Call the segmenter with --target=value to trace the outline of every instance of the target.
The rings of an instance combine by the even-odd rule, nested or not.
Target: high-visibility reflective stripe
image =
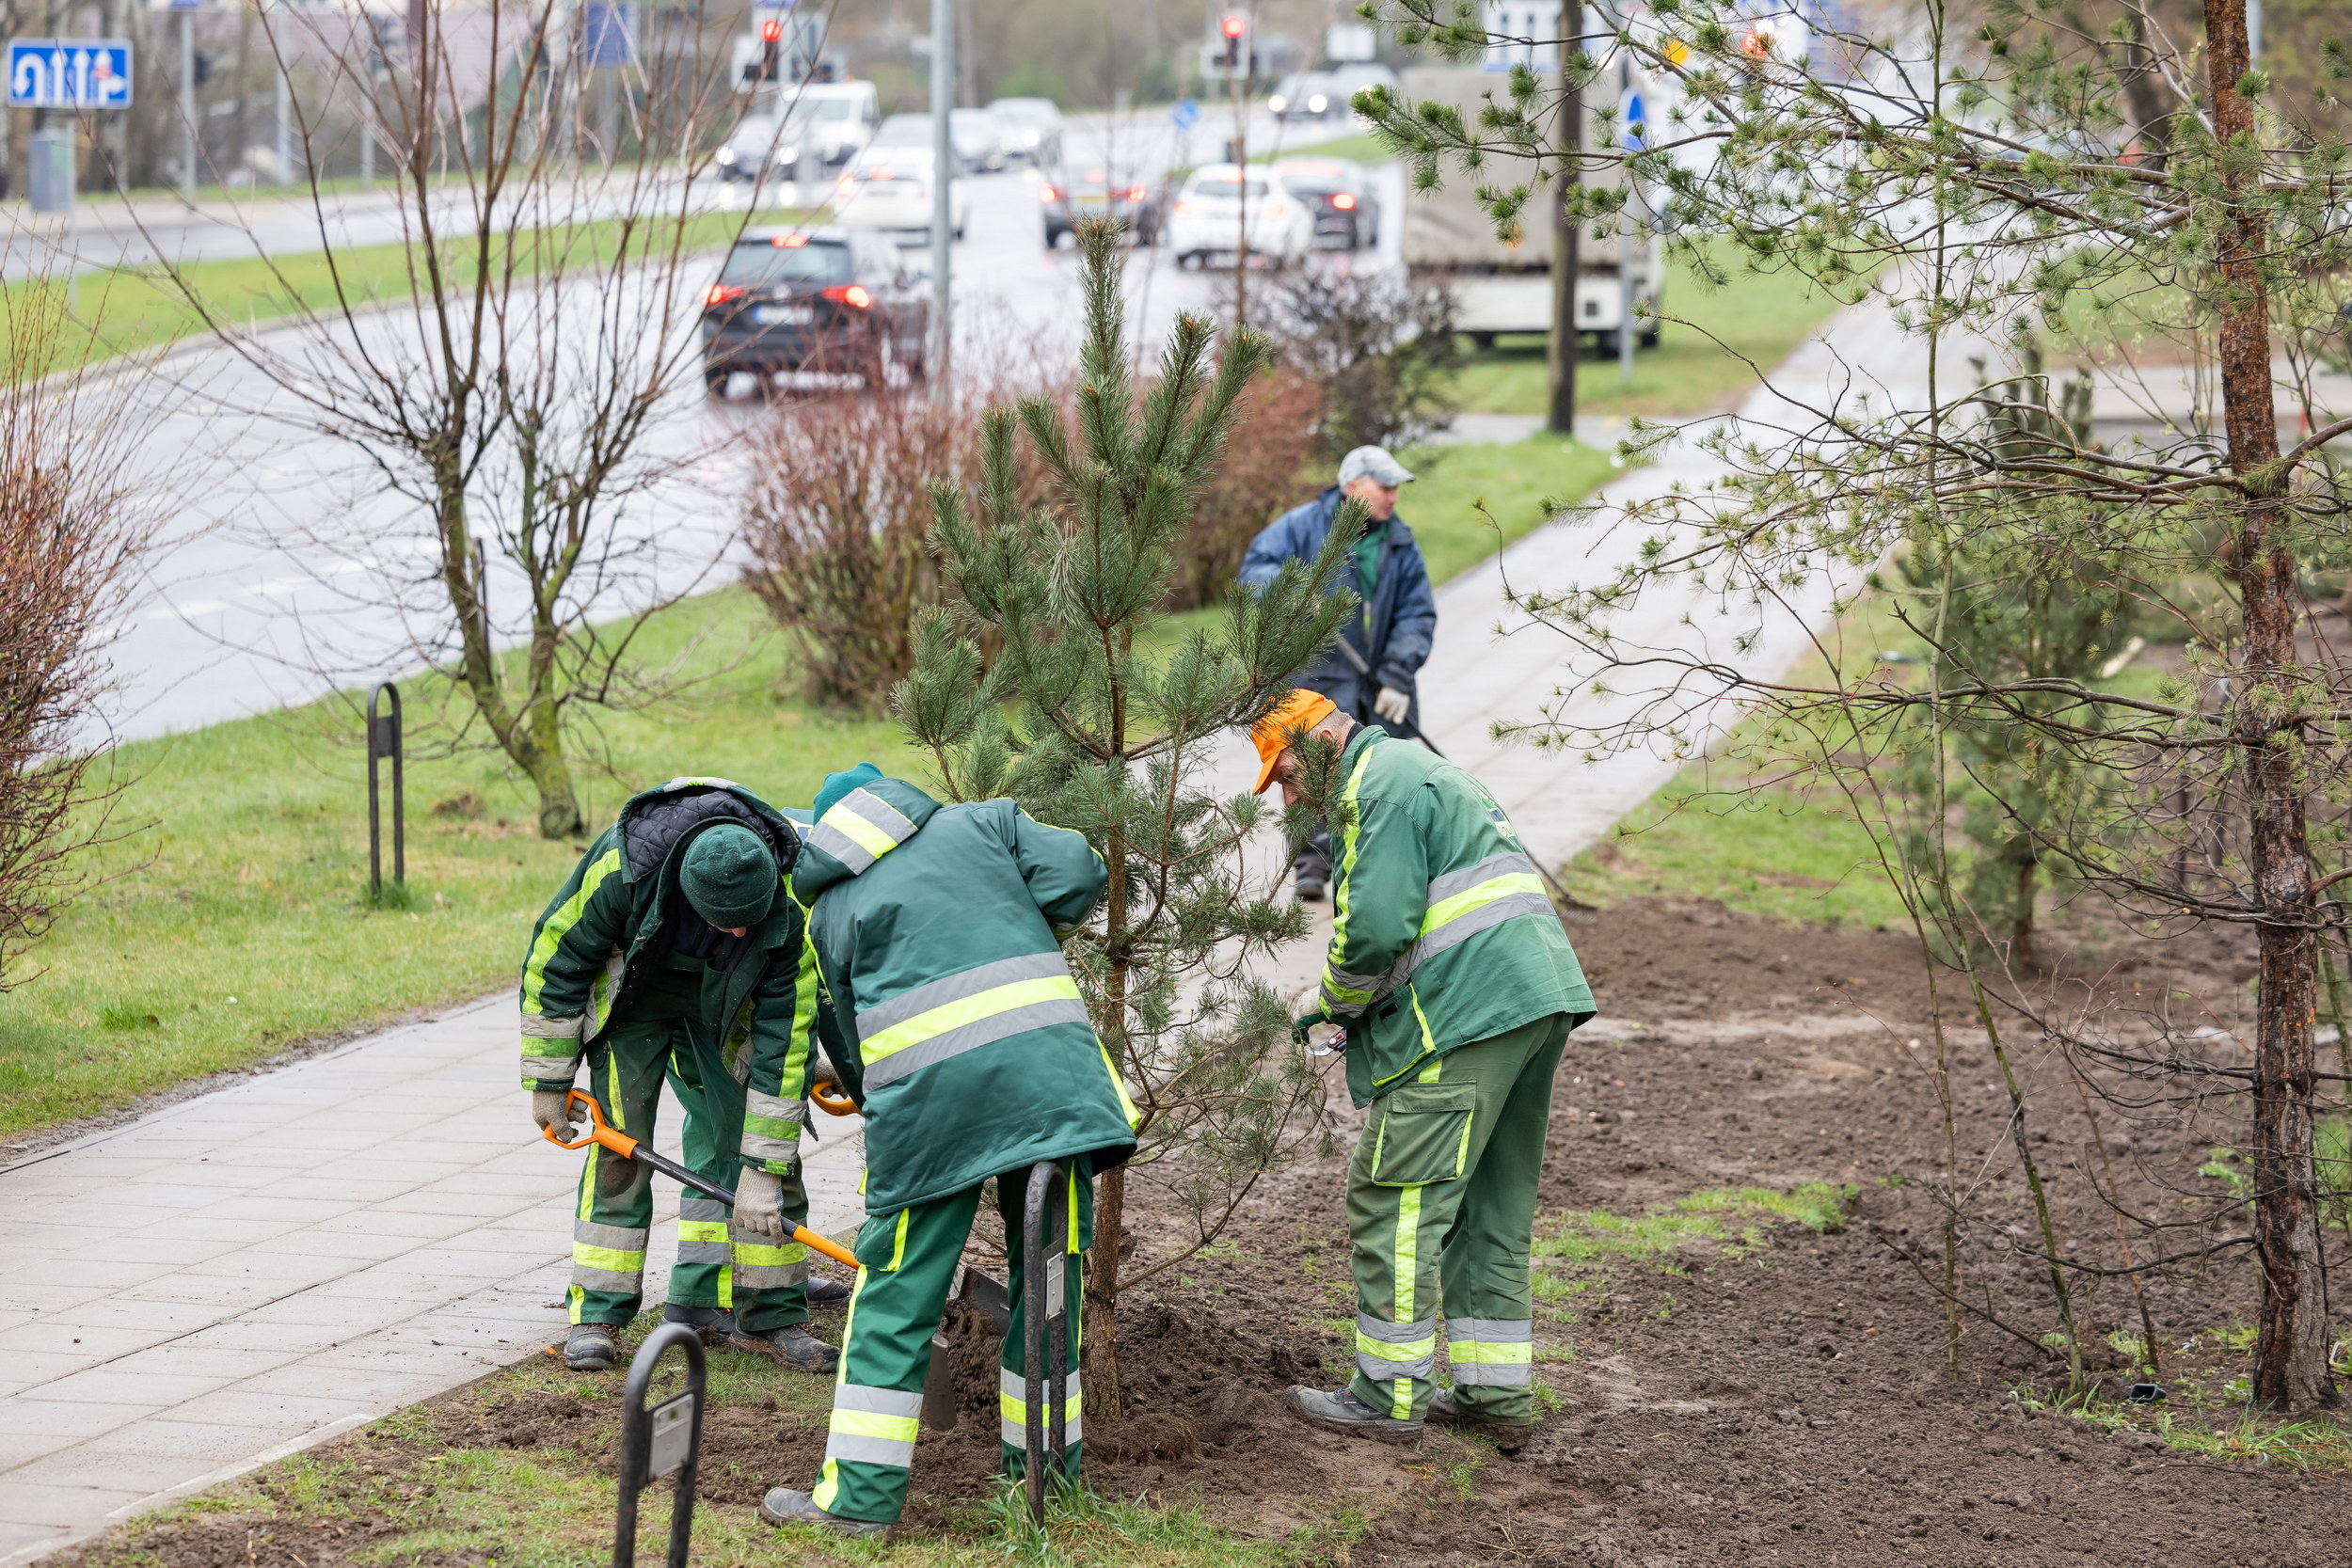
[[[689,1192],[679,1195],[679,1216],[681,1221],[717,1221],[723,1224],[731,1218],[732,1212],[730,1206],[717,1199],[699,1193]]]
[[[856,1029],[861,1044],[870,1043],[882,1032],[949,1004],[1017,981],[1068,975],[1067,962],[1058,949],[994,960],[953,973],[915,987],[856,1013]]]
[[[948,978],[955,986],[936,981],[919,990],[950,997],[910,1016],[897,1016],[894,1002],[860,1014],[861,1053],[866,1063],[865,1083],[869,1093],[934,1063],[1011,1036],[1059,1023],[1089,1022],[1076,986],[1057,954],[1029,956],[978,968]],[[997,974],[1017,968],[1033,971],[1049,964],[1055,972],[993,984]],[[868,1032],[867,1018],[878,1016],[881,1026]]]
[[[681,1240],[677,1246],[675,1260],[679,1266],[726,1266],[732,1261],[729,1244],[723,1242],[695,1241]]]
[[[1393,1300],[1392,1321],[1399,1323],[1415,1322],[1418,1260],[1418,1231],[1422,1204],[1422,1187],[1410,1186],[1399,1189],[1399,1204],[1392,1249]],[[1391,1375],[1396,1380],[1392,1419],[1407,1419],[1411,1417],[1413,1380],[1429,1374],[1403,1370]]]
[[[1531,1343],[1504,1343],[1449,1339],[1449,1359],[1451,1363],[1498,1366],[1532,1364],[1533,1347]]]
[[[911,1216],[911,1209],[900,1211],[895,1228],[892,1256],[886,1267],[886,1272],[896,1272],[903,1260]]]
[[[700,1195],[681,1195],[680,1216],[676,1223],[676,1262],[685,1265],[726,1265],[732,1257],[725,1206]]]
[[[521,1057],[521,1080],[527,1084],[538,1081],[570,1083],[576,1074],[580,1057],[576,1054],[555,1056],[526,1054]]]
[[[586,868],[574,894],[544,919],[526,960],[520,998],[520,1008],[525,1015],[540,1013],[539,999],[545,984],[545,969],[564,937],[576,926],[587,904],[605,879],[620,869],[622,861],[621,849],[615,846]]]
[[[575,1222],[574,1240],[577,1244],[643,1253],[649,1239],[650,1227],[628,1227],[608,1225],[583,1219]]]
[[[1352,911],[1351,878],[1359,855],[1361,811],[1350,810],[1343,833],[1342,850],[1333,885],[1334,927],[1327,952],[1335,957],[1347,951],[1347,928]],[[1343,803],[1351,807],[1358,805],[1363,777],[1375,748],[1366,745],[1342,793]],[[1327,962],[1327,974],[1343,974]],[[1342,1003],[1343,1012],[1361,1006]]]
[[[1369,1378],[1378,1382],[1400,1378],[1428,1378],[1434,1374],[1436,1349],[1436,1319],[1401,1323],[1389,1323],[1359,1312],[1357,1324],[1357,1361],[1359,1370]]]
[[[1455,1386],[1523,1386],[1532,1385],[1532,1365],[1528,1363],[1499,1363],[1463,1362],[1453,1365],[1452,1377]]]
[[[632,1275],[643,1273],[645,1255],[644,1249],[627,1250],[595,1246],[575,1243],[573,1249],[573,1260],[577,1267]]]
[[[787,1125],[797,1130],[806,1114],[804,1101],[762,1093],[756,1090],[748,1090],[746,1096],[746,1118]]]
[[[844,1384],[837,1386],[829,1428],[826,1459],[910,1468],[918,1433],[922,1393]]]
[[[1508,851],[1488,857],[1468,867],[1444,873],[1430,881],[1425,889],[1425,906],[1433,911],[1455,896],[1493,879],[1515,874],[1533,878],[1538,875],[1534,863],[1522,852]],[[1423,929],[1429,928],[1430,922],[1424,920]]]
[[[524,1013],[520,1015],[520,1032],[525,1040],[578,1039],[585,1021],[584,1014],[560,1018]]]
[[[1468,1318],[1448,1318],[1445,1323],[1449,1338],[1454,1340],[1503,1344],[1533,1344],[1533,1320],[1483,1320]]]
[[[777,1266],[805,1262],[810,1251],[803,1243],[788,1243],[779,1245],[738,1240],[734,1243],[736,1261],[759,1266]]]
[[[1140,1112],[1132,1100],[1117,1066],[1113,1063],[1106,1047],[1097,1038],[1098,1050],[1114,1088],[1122,1115],[1131,1130],[1138,1128],[1141,1120]],[[1071,1251],[1076,1251],[1074,1216],[1069,1233],[1072,1237]],[[1075,1212],[1074,1184],[1071,1188],[1073,1217]]]
[[[880,857],[914,835],[914,824],[886,801],[862,788],[851,792],[832,807],[806,834],[803,842],[831,855],[855,875],[870,867]]]
[[[1370,1005],[1387,982],[1387,974],[1363,975],[1339,971],[1327,962],[1320,983],[1320,997],[1326,1011],[1335,1017],[1352,1016]]]
[[[747,787],[733,781],[716,776],[678,776],[660,786],[664,793],[692,787],[709,787],[730,789],[743,789]]]
[[[590,1267],[576,1261],[568,1283],[577,1290],[635,1297],[642,1293],[642,1267],[634,1271],[623,1272]]]
[[[808,1248],[803,1243],[788,1242],[779,1245],[738,1239],[734,1243],[733,1265],[736,1281],[744,1290],[776,1289],[804,1283],[808,1275]]]
[[[1000,1366],[1000,1441],[1018,1450],[1025,1447],[1026,1394],[1025,1372]],[[1083,1440],[1083,1391],[1079,1368],[1073,1367],[1068,1371],[1064,1413],[1066,1441],[1073,1444]],[[1046,1390],[1050,1400],[1050,1381]]]
[[[740,1152],[746,1160],[764,1164],[779,1162],[788,1164],[798,1156],[797,1138],[777,1138],[752,1131],[748,1127],[740,1144]]]
[[[1486,1320],[1447,1319],[1448,1358],[1456,1386],[1526,1386],[1532,1383],[1533,1320]]]

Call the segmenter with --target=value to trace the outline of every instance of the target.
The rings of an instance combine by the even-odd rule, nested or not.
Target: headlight
[[[1276,94],[1269,98],[1268,104],[1270,111],[1278,115],[1283,112],[1287,106],[1287,100],[1283,95]]]
[[[722,166],[731,166],[736,162],[737,156],[731,146],[723,146],[715,152],[715,161]]]
[[[1034,130],[1024,133],[1024,145],[1030,147],[1035,147],[1039,145],[1041,139],[1040,133]]]
[[[785,148],[778,150],[776,157],[776,163],[783,165],[789,165],[797,163],[799,152],[798,148]]]
[[[1311,113],[1320,115],[1327,110],[1328,101],[1325,95],[1316,94],[1310,97],[1307,106]]]

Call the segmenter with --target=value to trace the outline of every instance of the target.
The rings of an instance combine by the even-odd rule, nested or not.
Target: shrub
[[[1316,430],[1324,395],[1304,374],[1283,367],[1260,376],[1241,395],[1239,415],[1229,435],[1223,462],[1200,492],[1187,533],[1187,544],[1173,562],[1168,609],[1182,610],[1219,602],[1232,589],[1249,541],[1281,512],[1311,497],[1328,476],[1318,477],[1308,468],[1317,451]]]

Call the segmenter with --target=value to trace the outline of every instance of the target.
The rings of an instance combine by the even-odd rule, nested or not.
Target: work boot
[[[665,1323],[682,1323],[696,1329],[705,1346],[716,1347],[727,1344],[736,1333],[735,1318],[731,1309],[715,1307],[699,1307],[669,1304],[664,1307],[663,1319]]]
[[[1534,1419],[1514,1420],[1493,1418],[1475,1412],[1457,1409],[1448,1389],[1438,1388],[1433,1395],[1426,1408],[1425,1418],[1429,1422],[1474,1432],[1489,1440],[1501,1452],[1513,1453],[1524,1447],[1535,1433],[1538,1424]]]
[[[1294,888],[1295,899],[1304,902],[1320,902],[1325,896],[1327,881],[1327,875],[1319,875],[1307,871],[1301,871],[1295,874]]]
[[[772,1525],[807,1525],[847,1537],[882,1540],[887,1543],[894,1528],[890,1523],[851,1519],[836,1515],[816,1505],[809,1493],[776,1487],[767,1493],[758,1510],[760,1517]]]
[[[564,1361],[569,1370],[588,1371],[610,1370],[618,1364],[621,1354],[614,1325],[598,1323],[586,1323],[572,1325],[568,1332],[564,1351]]]
[[[815,1277],[808,1280],[805,1285],[806,1300],[811,1306],[827,1306],[846,1303],[852,1293],[851,1287],[829,1278]]]
[[[731,1347],[771,1357],[795,1370],[814,1373],[831,1373],[838,1367],[839,1350],[808,1335],[805,1325],[794,1323],[762,1331],[749,1331],[737,1327],[727,1341]]]
[[[1391,1442],[1412,1442],[1420,1437],[1424,1424],[1419,1418],[1398,1419],[1385,1416],[1363,1402],[1346,1388],[1332,1392],[1294,1386],[1281,1396],[1284,1403],[1308,1423],[1323,1429]]]

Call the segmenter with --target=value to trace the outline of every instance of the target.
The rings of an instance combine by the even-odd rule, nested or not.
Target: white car
[[[902,244],[928,244],[931,236],[933,211],[933,159],[930,149],[901,146],[868,148],[837,180],[829,205],[835,220],[845,226],[883,231]],[[954,237],[961,240],[967,229],[972,199],[967,182],[952,181],[950,190]]]
[[[1200,264],[1213,255],[1234,253],[1239,247],[1246,208],[1249,249],[1279,265],[1304,259],[1313,246],[1313,209],[1263,166],[1253,165],[1246,171],[1229,163],[1202,166],[1186,178],[1167,217],[1166,243],[1180,263]]]
[[[872,139],[882,120],[878,92],[872,81],[855,80],[847,82],[801,84],[779,87],[776,102],[789,122],[807,125],[807,136],[826,165],[837,167],[857,156]]]
[[[999,171],[1007,166],[1006,135],[997,121],[983,109],[958,108],[951,112],[950,132],[955,150],[964,172],[975,173]]]

